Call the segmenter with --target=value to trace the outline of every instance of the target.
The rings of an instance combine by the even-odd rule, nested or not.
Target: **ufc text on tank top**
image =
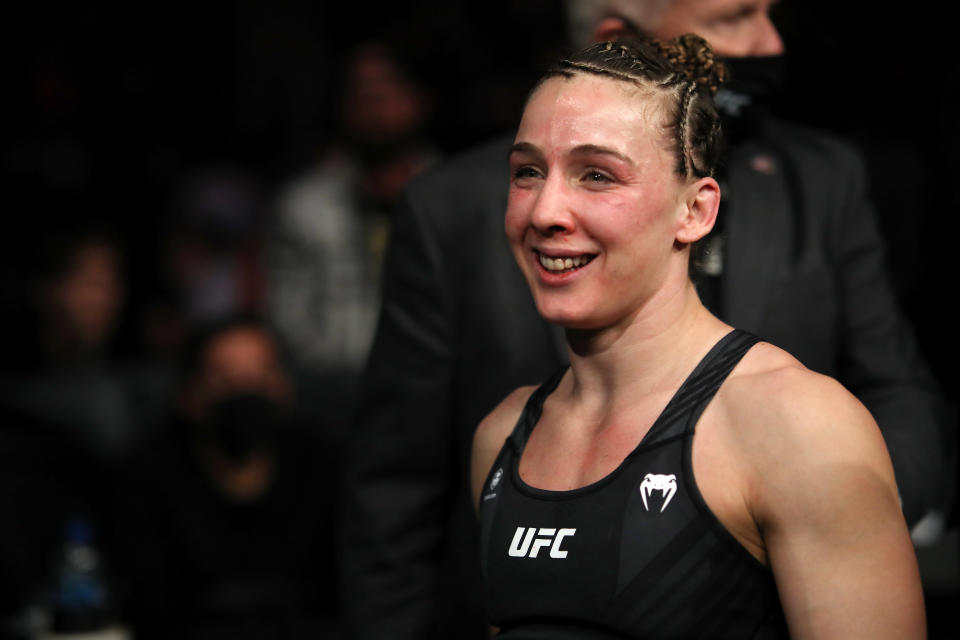
[[[590,485],[570,491],[541,490],[525,484],[519,475],[519,461],[524,447],[541,414],[546,397],[555,389],[565,370],[559,371],[531,395],[512,434],[506,441],[485,482],[480,507],[485,600],[490,622],[502,629],[500,637],[512,640],[614,638],[671,639],[788,638],[772,573],[743,548],[707,507],[694,481],[690,450],[697,421],[725,379],[758,337],[736,329],[720,340],[687,378],[634,451],[611,474]]]

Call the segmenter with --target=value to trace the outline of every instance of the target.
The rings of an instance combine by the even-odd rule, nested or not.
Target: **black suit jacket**
[[[469,498],[468,461],[474,428],[487,412],[516,386],[538,383],[567,359],[562,333],[541,320],[503,234],[508,176],[506,157],[511,139],[505,138],[457,157],[411,183],[396,218],[384,273],[382,314],[365,377],[362,405],[352,444],[342,543],[343,607],[353,638],[484,637],[474,516]],[[940,486],[939,398],[884,275],[882,246],[866,195],[863,169],[856,153],[830,137],[771,119],[728,155],[729,207],[723,293],[726,320],[790,351],[809,367],[839,378],[874,412],[890,447],[907,516],[912,521],[934,501]]]

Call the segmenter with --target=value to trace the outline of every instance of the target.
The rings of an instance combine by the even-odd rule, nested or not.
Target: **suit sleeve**
[[[364,376],[361,402],[354,432],[349,439],[344,507],[341,513],[341,603],[348,637],[367,639],[419,638],[430,635],[444,529],[451,499],[452,445],[449,398],[454,366],[453,300],[444,282],[445,266],[436,227],[432,227],[409,189],[396,215],[384,267],[381,317]]]
[[[840,284],[842,304],[841,351],[839,378],[869,409],[878,423],[890,453],[906,519],[911,526],[931,509],[941,505],[945,484],[943,473],[943,449],[946,433],[946,407],[938,385],[924,361],[914,336],[899,306],[886,273],[884,246],[877,227],[876,215],[868,201],[864,165],[854,154],[849,165],[855,168],[849,180],[848,200],[834,237],[839,240]]]

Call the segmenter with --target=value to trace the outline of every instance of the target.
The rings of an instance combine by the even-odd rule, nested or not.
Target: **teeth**
[[[581,267],[590,261],[591,256],[584,255],[564,258],[552,258],[543,254],[538,254],[541,265],[546,269],[550,271],[561,271]]]

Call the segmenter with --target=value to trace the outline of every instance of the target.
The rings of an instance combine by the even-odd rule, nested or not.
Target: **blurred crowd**
[[[237,161],[202,163],[183,172],[169,188],[162,220],[119,228],[110,217],[116,201],[89,185],[45,185],[41,174],[13,193],[32,208],[10,246],[4,277],[7,319],[0,396],[0,428],[2,629],[29,637],[40,627],[62,633],[100,628],[113,620],[142,637],[334,637],[336,632],[335,541],[338,451],[354,405],[354,390],[375,329],[381,261],[390,228],[390,213],[405,183],[441,155],[426,131],[433,107],[430,92],[390,41],[370,39],[352,44],[343,55],[333,133],[292,177],[271,184]]]
[[[145,33],[122,13],[106,24],[65,5],[59,18],[34,16],[37,33],[20,47],[30,61],[15,76],[23,95],[13,106],[20,125],[3,156],[5,217],[0,270],[0,310],[4,317],[0,372],[0,637],[31,637],[40,629],[67,632],[120,624],[138,637],[337,637],[335,534],[341,444],[350,426],[359,379],[376,325],[381,263],[391,228],[391,212],[406,182],[447,154],[513,125],[530,78],[563,47],[559,3],[541,0],[440,7],[403,20],[383,2],[378,28],[357,28],[359,18],[341,6],[301,10],[253,2],[229,15],[223,7],[193,17],[163,16]],[[890,250],[900,294],[928,347],[947,324],[925,308],[932,296],[925,280],[941,260],[917,253],[924,219],[899,220],[891,203],[880,212],[888,233],[902,240]],[[931,149],[894,138],[871,159],[897,149],[929,159]],[[930,358],[946,387],[951,384],[944,355]],[[494,45],[508,30],[530,34],[511,46]],[[918,173],[912,191],[927,195],[925,178]],[[927,210],[957,203],[932,201]]]

